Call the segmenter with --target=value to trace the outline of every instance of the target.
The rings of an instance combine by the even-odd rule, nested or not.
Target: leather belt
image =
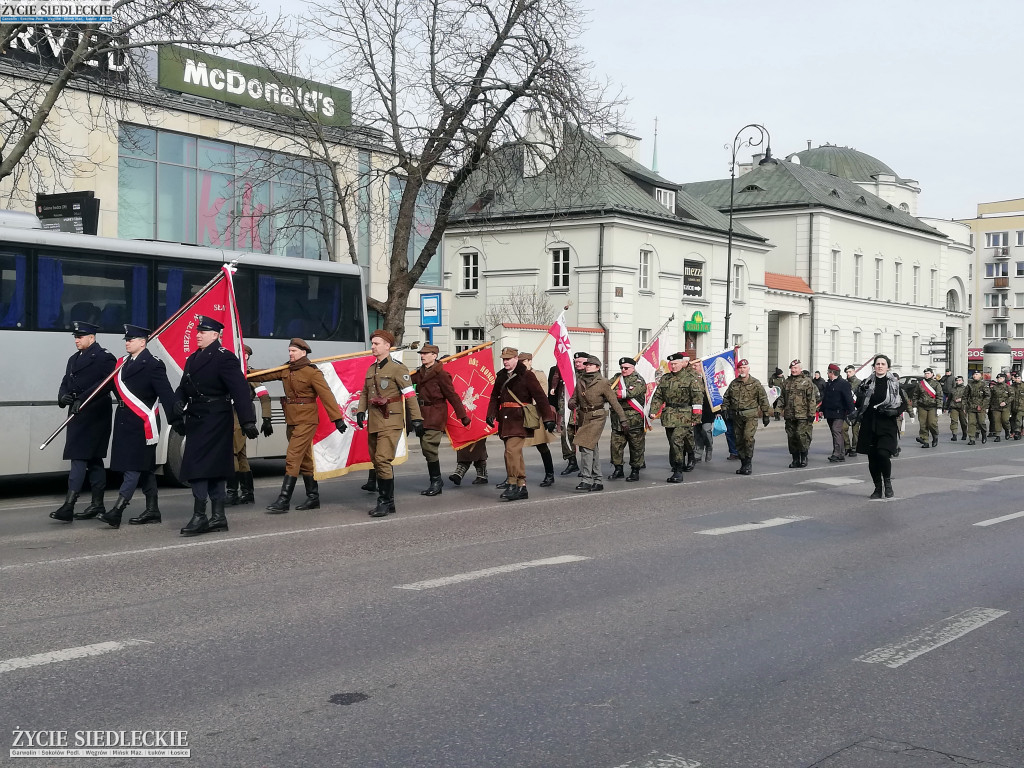
[[[513,402],[507,402],[501,404],[500,408],[520,408],[524,407],[521,404]]]
[[[291,398],[285,397],[281,399],[285,405],[295,405],[312,404],[316,402],[316,398]]]
[[[189,402],[196,403],[230,402],[231,400],[230,396],[224,395],[220,396],[200,395],[198,396],[188,398]]]

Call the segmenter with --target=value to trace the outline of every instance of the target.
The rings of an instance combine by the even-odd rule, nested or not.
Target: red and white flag
[[[565,387],[565,397],[566,409],[563,415],[565,424],[569,423],[568,401],[574,392],[576,380],[575,369],[573,363],[571,345],[563,311],[549,329],[548,333],[554,338],[554,355],[561,379]]]
[[[455,391],[460,395],[467,414],[471,420],[469,427],[464,427],[453,410],[449,410],[445,429],[455,451],[497,433],[497,428],[487,427],[486,418],[491,395],[496,376],[493,364],[493,351],[488,347],[443,363],[444,368],[451,375]]]
[[[635,366],[636,370],[646,382],[647,392],[644,411],[647,427],[650,428],[650,403],[657,386],[657,373],[660,369],[661,364],[660,349],[660,338],[656,337],[644,350],[637,360]]]
[[[322,404],[318,399],[319,423],[313,441],[314,476],[318,480],[341,476],[355,470],[373,468],[368,446],[368,430],[356,428],[356,413],[367,370],[376,358],[368,351],[360,356],[318,364],[342,411],[345,422],[350,426],[344,434],[338,432]],[[407,459],[407,436],[403,429],[393,464],[401,464]]]

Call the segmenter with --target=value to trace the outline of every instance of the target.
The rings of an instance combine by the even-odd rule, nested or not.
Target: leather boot
[[[712,459],[713,450],[712,446],[707,446],[705,449],[704,461],[709,463]]]
[[[235,506],[239,504],[239,477],[241,473],[237,472],[232,476],[226,480],[226,505],[231,506]]]
[[[987,433],[985,430],[981,430],[981,440],[982,444],[988,443],[987,442]]]
[[[808,466],[808,452],[802,451],[800,454],[800,467],[803,468]]]
[[[998,433],[994,435],[993,440],[995,443],[1001,442],[1001,437]]]
[[[639,472],[639,468],[631,468],[631,471],[629,475],[626,479],[626,482],[636,482],[640,480]]]
[[[881,499],[883,493],[882,484],[881,480],[876,480],[874,484],[874,490],[869,499]]]
[[[891,482],[891,478],[883,478],[884,494],[885,498],[892,498],[894,495],[894,491]]]
[[[91,492],[91,503],[81,512],[74,514],[75,519],[83,520],[93,518],[105,511],[104,500],[103,501],[104,488],[93,488]]]
[[[800,461],[801,461],[799,452],[791,452],[792,462],[787,466],[790,468],[798,468],[801,466]]]
[[[503,492],[499,497],[499,501],[514,501],[519,499],[519,488],[514,484],[507,484],[507,485]]]
[[[450,482],[457,486],[461,485],[462,480],[470,468],[470,464],[465,462],[459,462],[455,470],[449,477]]]
[[[666,483],[680,483],[684,482],[683,469],[682,465],[673,465],[671,476],[666,479]]]
[[[395,512],[395,508],[393,496],[394,478],[389,479],[378,479],[377,483],[379,488],[378,495],[377,504],[375,508],[368,513],[373,517],[383,517]]]
[[[56,510],[50,513],[49,517],[55,520],[63,522],[71,522],[75,519],[74,512],[74,507],[80,493],[68,490],[66,496],[64,503]]]
[[[694,451],[688,451],[685,453],[684,464],[682,468],[684,472],[693,471],[696,465],[696,460]]]
[[[500,490],[504,490],[508,488],[510,485],[507,479],[495,485],[496,488]]]
[[[134,525],[153,523],[161,524],[161,514],[158,505],[158,498],[156,492],[146,496],[146,504],[144,512],[137,517],[129,518],[128,523]]]
[[[961,440],[967,440],[967,433],[964,431],[962,431],[961,438]]]
[[[188,524],[180,530],[181,535],[188,536],[193,536],[203,534],[209,531],[209,523],[206,516],[207,500],[194,499],[194,512],[192,517]]]
[[[271,514],[279,514],[288,513],[290,506],[290,500],[298,478],[289,475],[285,475],[278,498],[270,505],[266,509]]]
[[[736,474],[745,475],[750,475],[752,471],[751,468],[751,459],[741,458],[741,466],[737,471],[736,469]]]
[[[225,499],[210,499],[211,509],[211,514],[209,519],[208,532],[221,531],[229,531],[225,511]]]
[[[478,476],[474,479],[472,484],[479,485],[485,485],[488,483],[487,462],[482,460],[474,462],[474,468]]]
[[[119,495],[115,503],[110,510],[106,510],[97,514],[96,519],[106,523],[113,528],[117,529],[120,527],[123,511],[129,505],[129,500],[123,496]]]
[[[956,433],[952,434],[951,441],[956,442],[958,439]]]
[[[580,469],[575,456],[572,456],[568,461],[566,468],[562,470],[560,474],[563,476],[566,476],[580,471]]]
[[[622,464],[617,465],[613,465],[613,470],[612,474],[607,477],[611,480],[617,479],[621,479],[625,477]]]
[[[296,510],[320,509],[320,501],[318,483],[313,475],[303,475],[302,478],[305,486],[306,498],[302,503],[296,506]]]
[[[377,492],[377,477],[374,469],[369,469],[368,478],[367,482],[360,486],[362,490],[370,492]]]
[[[967,444],[970,446],[972,446],[976,445],[976,443],[975,439],[971,438],[972,439],[969,439]]]
[[[517,492],[517,500],[525,500],[529,499],[528,487],[525,485],[518,487]]]
[[[429,487],[421,492],[421,495],[430,497],[440,495],[443,490],[443,482],[441,474],[440,461],[428,462],[428,471],[430,482]]]
[[[544,478],[539,485],[542,487],[549,487],[554,484],[555,480],[554,472],[550,472],[545,474]]]
[[[241,505],[255,504],[254,487],[254,478],[252,472],[248,472],[238,473],[238,477],[240,488],[238,503]]]

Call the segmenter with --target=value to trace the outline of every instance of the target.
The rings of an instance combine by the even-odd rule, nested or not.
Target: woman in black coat
[[[868,455],[868,466],[874,485],[874,491],[869,498],[878,499],[883,497],[890,498],[894,496],[891,480],[891,457],[897,454],[899,434],[897,420],[904,409],[898,376],[889,370],[890,360],[886,355],[880,354],[874,358],[874,374],[867,376],[858,389],[858,415],[861,425],[856,452]]]

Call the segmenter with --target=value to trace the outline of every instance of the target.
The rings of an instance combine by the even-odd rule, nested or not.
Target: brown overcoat
[[[574,392],[569,402],[569,407],[576,412],[576,432],[573,441],[575,446],[592,450],[597,448],[607,417],[604,403],[609,404],[621,423],[626,421],[626,416],[608,382],[605,378],[595,373],[592,379],[589,374],[578,375]]]
[[[524,446],[534,446],[547,443],[553,440],[558,440],[556,436],[550,433],[545,429],[534,430],[533,436],[529,438],[525,441]],[[532,374],[537,378],[542,390],[548,392],[547,382],[545,374],[537,370],[531,370]]]
[[[424,429],[429,430],[444,430],[448,415],[448,403],[452,406],[457,417],[461,420],[467,416],[464,404],[454,388],[451,376],[439,361],[430,367],[421,366],[411,373],[411,380],[415,386],[422,416]]]
[[[287,425],[315,424],[319,422],[317,399],[322,403],[331,421],[336,421],[342,418],[342,412],[321,371],[305,356],[294,362],[290,362],[286,369],[249,377],[249,382],[281,381],[286,395],[281,400]]]
[[[555,415],[537,378],[531,374],[520,361],[511,373],[503,368],[497,374],[491,395],[487,419],[496,418],[499,437],[532,437],[534,430],[527,430],[523,424],[523,410],[512,396],[513,393],[524,404],[534,403],[537,407],[542,421],[554,421]]]

